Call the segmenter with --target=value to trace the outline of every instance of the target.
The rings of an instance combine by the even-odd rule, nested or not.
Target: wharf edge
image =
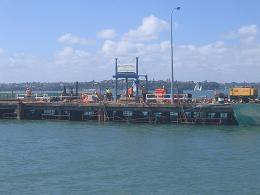
[[[30,102],[18,100],[14,100],[12,101],[0,101],[0,119],[34,120],[60,120],[83,121],[92,121],[105,122],[109,121],[120,122],[143,123],[162,124],[176,123],[179,124],[194,124],[229,125],[237,125],[238,123],[235,117],[232,105],[228,104],[198,104],[194,103],[170,104],[156,104],[134,103],[115,103],[111,102],[107,103],[100,102],[100,103],[87,104],[70,102]]]

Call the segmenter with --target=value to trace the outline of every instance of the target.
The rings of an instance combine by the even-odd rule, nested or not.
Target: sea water
[[[260,194],[260,127],[214,126],[139,125],[120,123],[109,123],[101,124],[93,122],[62,122],[1,120],[0,125],[0,194],[105,194],[242,194]]]

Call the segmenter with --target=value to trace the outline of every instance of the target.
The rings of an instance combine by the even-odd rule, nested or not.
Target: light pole
[[[173,90],[174,74],[173,76],[173,12],[176,10],[180,10],[181,8],[182,7],[177,7],[173,9],[171,13],[171,104],[173,104],[174,103]]]

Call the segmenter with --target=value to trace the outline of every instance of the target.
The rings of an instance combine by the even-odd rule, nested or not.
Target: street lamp
[[[171,104],[175,103],[174,102],[173,91],[173,83],[174,79],[173,72],[173,23],[172,25],[173,19],[173,12],[176,10],[180,10],[181,8],[182,7],[177,7],[173,9],[171,13]]]

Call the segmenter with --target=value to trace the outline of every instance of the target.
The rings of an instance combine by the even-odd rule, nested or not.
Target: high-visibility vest
[[[132,95],[133,93],[133,88],[128,88],[128,95]]]

